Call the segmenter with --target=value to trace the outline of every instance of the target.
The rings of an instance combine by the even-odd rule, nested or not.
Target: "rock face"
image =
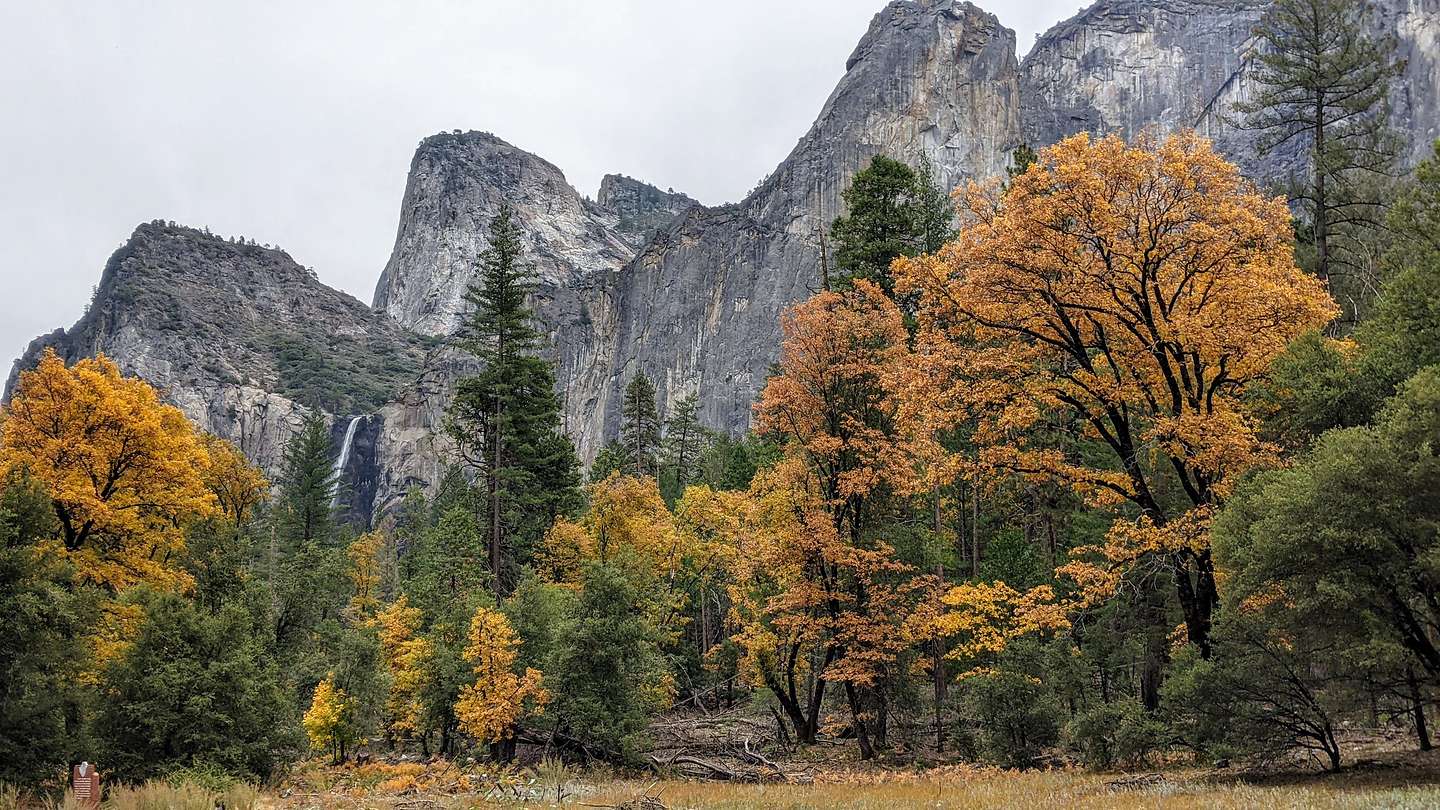
[[[700,204],[689,196],[672,191],[662,191],[650,185],[623,175],[609,174],[602,179],[596,204],[618,216],[618,230],[631,239],[632,244],[637,248],[667,225],[679,214]]]
[[[285,445],[312,410],[319,409],[331,421],[337,452],[348,421],[331,416],[371,413],[419,376],[426,356],[426,342],[350,296],[328,288],[281,250],[218,237],[202,231],[158,222],[141,225],[107,263],[87,313],[71,328],[37,338],[14,366],[7,387],[7,400],[20,369],[33,366],[47,347],[69,362],[104,352],[127,374],[140,376],[160,388],[197,426],[234,442],[273,477],[280,469]],[[374,487],[355,479],[354,514],[368,519]],[[351,453],[356,465],[363,466],[362,453]]]
[[[1101,0],[1070,20],[1055,26],[1038,41],[1022,64],[1024,130],[1028,143],[1047,145],[1076,132],[1107,133],[1118,130],[1130,136],[1151,125],[1167,132],[1196,125],[1218,93],[1241,70],[1251,33],[1268,3],[1263,0]]]
[[[812,127],[780,166],[739,204],[714,209],[614,174],[604,179],[597,204],[584,201],[551,165],[487,135],[473,133],[427,139],[413,162],[395,248],[374,303],[409,328],[430,334],[452,334],[460,318],[459,292],[473,276],[472,261],[484,244],[489,219],[503,199],[516,209],[544,282],[536,307],[553,332],[559,384],[565,393],[569,426],[585,459],[618,430],[619,400],[625,384],[638,371],[656,378],[661,406],[692,391],[700,393],[702,418],[715,429],[744,430],[767,370],[778,356],[780,312],[818,288],[819,233],[840,211],[840,192],[872,156],[882,153],[913,162],[924,154],[946,184],[999,173],[1020,137],[1019,78],[1012,32],[972,4],[943,0],[892,3],[877,15],[847,63],[847,71]]]
[[[1077,132],[1100,134],[1118,131],[1130,137],[1150,126],[1163,133],[1191,127],[1214,139],[1220,149],[1256,179],[1279,178],[1298,164],[1295,152],[1259,157],[1254,147],[1254,133],[1238,131],[1227,122],[1235,102],[1249,98],[1254,91],[1252,56],[1257,45],[1253,29],[1271,3],[1264,0],[1100,0],[1040,38],[1021,66],[1024,134],[1031,145],[1045,145]],[[1409,139],[1407,158],[1413,163],[1429,153],[1440,119],[1440,0],[1376,0],[1376,36],[1395,36],[1400,58],[1408,60],[1405,74],[1392,91],[1393,125]]]

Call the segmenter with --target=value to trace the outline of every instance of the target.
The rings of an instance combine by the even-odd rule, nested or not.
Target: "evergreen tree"
[[[432,524],[418,533],[401,562],[402,587],[410,602],[432,618],[454,608],[463,614],[474,607],[489,585],[485,562],[487,552],[483,527],[477,523],[474,510],[464,502],[449,504]],[[444,503],[437,499],[437,506]]]
[[[1390,80],[1402,71],[1393,39],[1375,39],[1370,35],[1375,11],[1369,0],[1276,0],[1255,31],[1262,44],[1255,80],[1259,88],[1254,98],[1235,107],[1245,118],[1241,126],[1261,132],[1258,147],[1262,156],[1284,148],[1304,151],[1310,175],[1292,194],[1308,218],[1308,239],[1314,250],[1314,272],[1323,279],[1360,272],[1362,259],[1354,253],[1359,237],[1379,225],[1380,207],[1369,182],[1391,170],[1399,147],[1389,128],[1387,99]]]
[[[644,373],[638,373],[626,387],[622,413],[623,420],[621,441],[627,456],[625,472],[636,477],[655,477],[658,472],[658,451],[661,437],[660,422],[656,401],[656,391],[653,383]]]
[[[612,440],[603,446],[598,452],[590,467],[589,478],[591,483],[602,481],[614,472],[625,470],[630,465],[629,456],[623,443]]]
[[[916,243],[916,253],[934,253],[955,236],[955,210],[948,193],[939,182],[934,164],[928,156],[922,156],[915,170],[913,214]]]
[[[52,534],[54,519],[48,495],[31,481],[16,474],[0,484],[0,616],[5,616],[0,625],[0,782],[34,788],[54,779],[84,748],[81,675],[91,663],[87,647],[74,641],[89,630],[96,618],[94,594],[76,588],[70,573],[50,558],[35,554],[34,543]]]
[[[507,589],[517,563],[523,564],[556,516],[573,511],[580,503],[578,465],[572,443],[561,433],[561,408],[551,365],[539,356],[542,340],[527,300],[534,287],[533,270],[522,262],[521,230],[506,205],[492,221],[489,246],[479,257],[479,279],[464,295],[473,310],[464,327],[462,346],[481,362],[484,371],[460,381],[450,411],[450,431],[464,457],[479,472],[485,495],[486,533],[491,590],[498,596]]]
[[[578,607],[560,633],[545,677],[553,699],[553,714],[563,732],[582,741],[588,748],[611,760],[632,761],[643,748],[644,732],[651,716],[667,702],[665,684],[667,673],[659,649],[659,634],[645,616],[640,591],[619,565],[592,563],[586,569]]]
[[[701,458],[710,439],[709,433],[699,421],[697,397],[692,394],[681,399],[676,403],[667,423],[662,447],[665,478],[662,489],[667,501],[673,504],[689,485],[699,482],[701,471]]]
[[[338,482],[333,468],[332,445],[324,419],[317,412],[306,419],[300,432],[291,438],[284,453],[278,509],[279,530],[289,550],[310,542],[328,545],[335,540],[334,500]]]
[[[921,250],[922,228],[917,211],[919,185],[916,172],[904,163],[878,154],[866,168],[856,174],[849,187],[842,192],[848,214],[836,219],[832,226],[835,263],[843,286],[853,279],[862,278],[877,284],[890,296],[894,296],[894,283],[889,269],[893,259],[902,255],[914,256]]]
[[[265,647],[256,617],[240,605],[228,604],[214,614],[181,597],[167,594],[149,596],[139,636],[104,673],[102,687],[106,699],[101,701],[95,727],[110,774],[123,779],[146,779],[176,767],[209,762],[237,775],[268,777],[300,740],[293,706],[288,702],[277,667]]]
[[[1011,165],[1005,169],[1007,176],[1011,181],[1023,174],[1038,160],[1038,154],[1027,144],[1023,144],[1013,150],[1011,156]]]

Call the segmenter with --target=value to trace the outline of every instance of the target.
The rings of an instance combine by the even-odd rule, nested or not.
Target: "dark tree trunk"
[[[1412,667],[1407,665],[1406,672],[1410,700],[1413,714],[1415,730],[1421,752],[1432,750],[1432,743],[1429,733],[1418,681]]]
[[[853,683],[846,681],[845,686],[846,695],[851,711],[853,725],[860,751],[860,760],[871,760],[874,756],[874,749],[871,742],[870,731],[864,717],[864,712],[858,692]]]

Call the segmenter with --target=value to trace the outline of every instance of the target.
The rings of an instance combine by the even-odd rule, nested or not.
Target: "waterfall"
[[[355,416],[350,421],[344,436],[341,451],[334,465],[331,478],[335,489],[332,499],[332,508],[338,506],[340,498],[340,485],[351,451],[354,437],[358,426],[364,416]]]

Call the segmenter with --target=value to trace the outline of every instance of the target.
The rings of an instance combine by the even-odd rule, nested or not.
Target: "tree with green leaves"
[[[660,448],[661,432],[660,418],[656,402],[656,391],[653,381],[643,373],[637,373],[626,387],[622,411],[621,443],[627,455],[625,473],[637,477],[655,477],[659,472],[658,452]]]
[[[583,744],[593,755],[614,761],[633,761],[643,748],[645,730],[651,717],[668,704],[668,673],[659,649],[660,635],[646,617],[639,589],[622,564],[590,563],[585,571],[578,605],[559,633],[545,679],[553,701],[550,712],[561,732]]]
[[[1424,367],[1440,363],[1440,227],[1440,157],[1440,152],[1420,164],[1388,214],[1386,232],[1391,244],[1384,257],[1389,273],[1367,317],[1352,334],[1353,346],[1312,334],[1294,343],[1273,364],[1267,379],[1250,393],[1252,401],[1266,418],[1268,437],[1294,449],[1304,449],[1329,428],[1366,426],[1401,384]]]
[[[213,613],[176,594],[153,594],[143,597],[145,617],[138,636],[104,672],[101,685],[107,699],[101,701],[94,729],[111,776],[133,780],[151,778],[172,768],[208,763],[235,774],[266,778],[300,745],[296,711],[284,688],[280,672],[264,643],[263,626],[249,610],[232,603]]]
[[[685,488],[698,482],[701,474],[700,460],[710,440],[710,433],[699,421],[697,397],[692,394],[677,401],[665,426],[665,433],[662,443],[662,493],[672,505],[683,493]]]
[[[1403,70],[1393,39],[1373,37],[1375,9],[1369,0],[1277,0],[1262,18],[1255,32],[1261,44],[1256,60],[1256,96],[1234,107],[1244,118],[1240,126],[1261,132],[1257,146],[1263,156],[1283,150],[1300,150],[1305,156],[1309,175],[1291,194],[1307,216],[1307,240],[1314,249],[1314,272],[1323,279],[1360,272],[1362,259],[1355,251],[1362,234],[1379,226],[1381,207],[1371,181],[1390,172],[1398,152],[1398,143],[1389,129],[1387,96],[1391,80]]]
[[[716,490],[733,491],[748,489],[757,472],[778,462],[783,454],[783,446],[749,433],[738,439],[722,433],[713,437],[701,454],[698,464],[701,482]]]
[[[316,631],[344,598],[345,581],[341,530],[336,524],[333,508],[336,482],[329,431],[322,416],[316,414],[307,418],[300,431],[291,438],[284,455],[279,492],[272,512],[268,538],[261,538],[271,605],[270,612],[275,650],[298,687],[308,677],[307,670],[324,665],[323,652],[316,646]],[[202,526],[195,530],[200,549],[205,555],[235,553],[223,547],[242,538],[220,536]],[[191,566],[203,574],[202,583],[218,577],[234,578],[235,573],[209,567],[223,561],[191,558]]]
[[[1383,409],[1374,425],[1329,431],[1301,461],[1289,468],[1263,473],[1242,487],[1215,524],[1216,555],[1226,571],[1229,598],[1240,599],[1283,593],[1300,624],[1354,633],[1360,645],[1387,644],[1406,651],[1431,684],[1440,687],[1440,604],[1440,572],[1433,562],[1440,557],[1440,538],[1433,529],[1440,521],[1440,410],[1440,366],[1430,366],[1412,377]]]
[[[332,456],[332,443],[324,418],[317,412],[307,417],[299,433],[292,437],[286,447],[283,460],[277,514],[280,532],[288,547],[293,548],[312,541],[326,546],[334,541],[336,529],[333,506],[338,483]]]
[[[1027,171],[1039,158],[1038,154],[1027,144],[1022,144],[1012,150],[1010,164],[1006,169],[1006,174],[1009,180],[1013,180]]]
[[[862,278],[877,284],[888,296],[895,297],[894,283],[890,271],[891,262],[898,256],[914,256],[939,249],[953,234],[954,213],[947,194],[938,184],[933,166],[926,158],[917,170],[893,158],[877,154],[866,168],[857,173],[843,193],[847,213],[835,220],[831,228],[838,285],[844,288],[853,280]]]
[[[51,535],[55,521],[49,497],[39,485],[19,473],[0,483],[0,616],[6,617],[0,624],[0,782],[30,788],[56,782],[68,763],[84,753],[82,674],[92,665],[87,647],[76,642],[95,622],[98,593],[76,588],[71,572],[52,558],[35,553],[35,543]]]
[[[941,185],[934,162],[927,156],[922,156],[915,169],[913,212],[914,227],[918,253],[934,253],[955,236],[955,208],[946,189]]]
[[[629,455],[624,444],[616,440],[612,440],[601,447],[590,466],[589,475],[589,482],[594,483],[602,481],[614,472],[625,470],[630,466]]]
[[[449,413],[449,430],[464,458],[478,471],[485,494],[486,531],[491,589],[498,599],[513,581],[518,565],[524,563],[556,517],[573,511],[580,504],[578,465],[573,445],[562,432],[561,407],[551,364],[541,357],[542,336],[527,300],[535,288],[534,270],[523,261],[522,233],[510,207],[503,205],[491,224],[489,246],[480,256],[478,280],[466,290],[465,301],[473,308],[462,330],[462,346],[479,361],[484,370],[459,382]]]

